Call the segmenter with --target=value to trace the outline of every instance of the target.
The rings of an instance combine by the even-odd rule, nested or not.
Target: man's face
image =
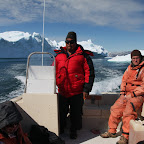
[[[76,43],[73,39],[69,38],[67,38],[66,41],[66,47],[67,51],[70,51],[68,52],[73,53],[76,49]]]
[[[139,65],[141,60],[142,59],[138,56],[133,56],[132,58],[132,62],[134,65],[135,66]]]
[[[8,134],[13,134],[18,130],[19,126],[19,124],[12,124],[14,125],[9,125],[3,128],[2,130],[6,132]]]

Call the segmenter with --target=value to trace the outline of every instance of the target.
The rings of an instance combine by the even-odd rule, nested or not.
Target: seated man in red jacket
[[[122,118],[123,125],[122,128],[122,134],[119,141],[118,140],[117,144],[126,144],[128,143],[129,133],[129,124],[130,120],[134,119],[133,120],[137,119],[137,111],[142,105],[144,101],[144,59],[139,50],[133,50],[131,53],[131,58],[132,62],[131,63],[128,67],[124,74],[122,79],[120,96],[119,98],[114,104],[111,108],[111,113],[109,119],[109,123],[108,121],[109,128],[108,132],[100,135],[104,138],[115,137],[116,137],[116,130],[118,125]]]
[[[88,95],[92,88],[94,80],[95,75],[94,74],[94,69],[92,61],[89,55],[89,54],[93,54],[89,51],[90,52],[84,50],[82,46],[77,44],[77,40],[76,33],[74,32],[70,32],[67,34],[66,41],[66,47],[61,47],[61,50],[55,52],[57,52],[58,53],[56,57],[56,83],[58,87],[59,91],[59,104],[60,124],[60,133],[63,133],[66,122],[66,118],[69,111],[70,111],[70,123],[71,121],[70,130],[70,138],[72,139],[76,139],[77,137],[77,130],[81,129],[82,127],[82,115],[83,97],[89,96]]]
[[[22,116],[21,115],[15,106],[13,102],[9,101],[7,101],[5,102],[0,104],[0,144],[32,144],[24,132],[23,132],[21,127],[19,123],[22,119]]]

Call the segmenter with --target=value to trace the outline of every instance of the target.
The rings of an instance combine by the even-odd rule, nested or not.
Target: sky
[[[44,34],[45,37],[51,40],[56,40],[57,42],[64,41],[68,32],[70,31],[74,31],[77,33],[77,37],[78,41],[85,41],[91,39],[94,44],[103,46],[107,51],[112,52],[131,51],[134,49],[144,50],[144,0],[45,0],[45,11]],[[31,34],[34,32],[39,33],[43,36],[43,18],[44,4],[44,0],[0,0],[0,33],[7,31],[19,31],[28,32]]]

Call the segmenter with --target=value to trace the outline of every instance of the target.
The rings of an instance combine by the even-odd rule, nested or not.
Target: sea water
[[[25,78],[26,72],[26,59],[0,59],[0,102],[3,101],[10,99],[14,97],[16,97],[23,93],[24,89]]]
[[[26,67],[27,59],[0,59],[0,102],[16,97],[20,95],[24,92],[25,83],[26,75]],[[112,62],[107,61],[108,59],[109,58],[105,58],[103,59],[92,59],[93,61],[95,72],[95,80],[91,94],[100,94],[104,92],[119,92],[122,76],[124,72],[129,64],[130,63]]]

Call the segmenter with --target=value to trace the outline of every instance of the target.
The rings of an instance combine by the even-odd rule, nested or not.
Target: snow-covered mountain
[[[28,32],[13,31],[9,31],[9,32],[0,33],[0,58],[27,58],[27,56],[31,53],[35,51],[42,51],[42,38],[40,34],[38,33],[29,34]],[[108,52],[101,46],[100,46],[93,44],[91,40],[87,40],[87,41],[78,42],[78,44],[82,45],[84,48],[84,49],[92,51],[96,57],[104,57],[108,55]],[[59,49],[59,47],[64,46],[65,46],[65,42],[63,41],[62,41],[58,43],[54,40],[55,41],[50,40],[47,38],[45,38],[44,43],[44,52],[49,52],[53,54],[54,54],[54,49]]]

